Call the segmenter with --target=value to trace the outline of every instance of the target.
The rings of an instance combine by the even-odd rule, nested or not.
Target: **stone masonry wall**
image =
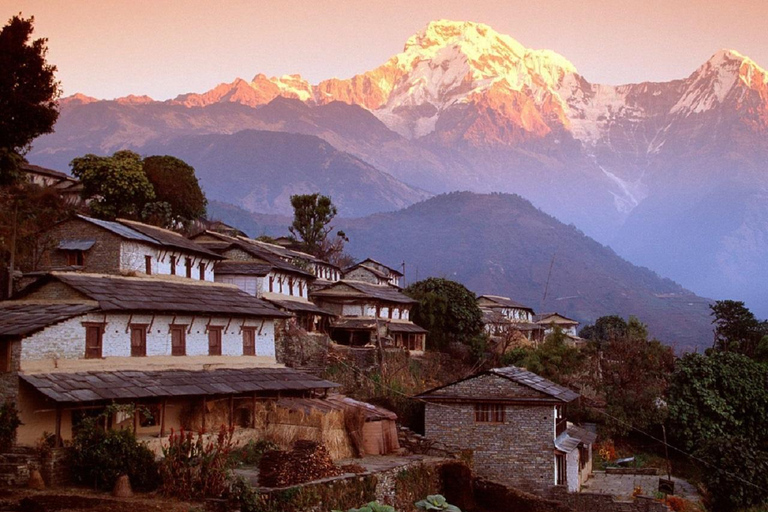
[[[180,315],[175,317],[171,315],[130,314],[91,313],[73,318],[47,328],[23,339],[22,357],[27,360],[54,359],[78,359],[84,357],[85,345],[85,328],[82,322],[102,322],[106,319],[102,345],[102,357],[127,357],[131,355],[131,347],[129,323],[134,324],[152,325],[146,337],[147,356],[171,356],[171,336],[169,326],[173,321],[176,325],[187,325],[189,331],[186,335],[186,356],[207,355],[209,351],[206,325],[226,327],[222,332],[222,356],[238,356],[243,354],[243,336],[240,328],[244,320],[239,318]],[[266,319],[252,318],[245,321],[245,326],[256,327],[256,355],[275,357],[274,328],[274,320]]]
[[[59,240],[92,240],[96,242],[91,249],[84,253],[84,264],[83,269],[88,272],[114,274],[119,274],[121,237],[86,221],[76,218],[55,225],[44,236],[50,241],[46,244],[49,249],[45,252],[41,261],[41,269],[60,268],[67,266],[67,256],[65,252],[57,249]]]
[[[0,403],[10,400],[11,401],[18,402],[19,382],[18,375],[20,367],[21,347],[21,342],[18,340],[0,341],[0,350],[6,350],[7,344],[11,344],[8,348],[10,351],[10,371],[6,372],[0,372]]]

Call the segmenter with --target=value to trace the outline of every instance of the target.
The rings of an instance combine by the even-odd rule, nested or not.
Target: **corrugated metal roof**
[[[156,245],[157,241],[129,227],[117,222],[102,220],[80,215],[76,215],[80,219],[98,226],[111,232],[123,238],[140,241]]]
[[[157,244],[166,247],[170,247],[186,251],[204,255],[209,258],[214,259],[221,259],[220,255],[207,249],[177,233],[159,227],[124,219],[118,219],[118,222],[135,230],[155,240]]]
[[[500,307],[505,307],[521,309],[528,310],[533,312],[533,309],[521,303],[515,301],[508,297],[499,296],[486,294],[478,297],[478,301],[481,299],[485,299],[488,301],[492,302]],[[489,305],[485,305],[482,307],[494,307]]]
[[[567,430],[561,433],[554,441],[555,448],[563,452],[568,453],[574,450],[582,443],[586,445],[593,444],[596,439],[596,435],[586,430],[576,426],[570,426]]]
[[[74,403],[108,401],[112,400],[177,396],[195,396],[265,392],[323,390],[338,387],[339,385],[290,368],[247,368],[243,369],[222,369],[210,371],[173,370],[157,371],[112,371],[75,373],[23,374],[19,377],[50,399],[60,403]]]

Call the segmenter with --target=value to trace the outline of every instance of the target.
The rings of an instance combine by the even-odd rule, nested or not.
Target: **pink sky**
[[[313,83],[332,77],[345,78],[376,67],[401,49],[407,38],[423,28],[429,21],[441,18],[482,22],[532,48],[548,48],[563,54],[590,82],[614,84],[651,80],[660,81],[685,77],[722,47],[737,50],[768,68],[768,3],[764,0],[493,0],[392,0],[387,2],[359,0],[298,1],[244,0],[0,0],[2,23],[18,12],[36,17],[36,37],[49,37],[49,62],[57,64],[65,96],[79,92],[99,98],[113,98],[130,94],[145,94],[162,100],[187,92],[201,92],[239,77],[249,80],[260,71],[270,76],[299,73]]]

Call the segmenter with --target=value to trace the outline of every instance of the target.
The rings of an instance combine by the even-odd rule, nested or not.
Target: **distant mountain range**
[[[557,311],[587,324],[604,315],[637,316],[648,325],[652,334],[679,350],[702,350],[712,344],[712,328],[708,301],[647,269],[635,266],[618,256],[610,249],[597,243],[572,226],[567,226],[533,206],[530,202],[516,195],[504,194],[479,194],[465,192],[440,195],[397,212],[377,214],[357,219],[339,219],[333,226],[343,229],[350,239],[348,250],[358,258],[372,257],[397,268],[405,261],[406,279],[408,283],[431,276],[438,276],[460,281],[479,295],[484,293],[507,295],[534,308],[538,312]],[[255,236],[266,234],[274,236],[286,234],[290,218],[271,215],[248,214],[236,208],[214,203],[211,210],[215,215]]]
[[[566,58],[547,50],[532,50],[480,23],[435,21],[406,42],[404,50],[377,68],[348,79],[331,79],[312,85],[298,75],[269,78],[259,73],[250,81],[239,79],[201,94],[185,94],[164,102],[133,96],[105,102],[78,95],[62,100],[62,114],[55,133],[37,140],[29,161],[62,169],[74,157],[86,152],[107,153],[123,148],[169,152],[190,146],[189,137],[216,134],[218,142],[242,168],[237,171],[220,159],[202,159],[197,167],[209,196],[258,211],[280,211],[291,188],[285,181],[263,181],[242,142],[223,142],[243,128],[318,136],[336,149],[368,164],[368,172],[388,173],[392,179],[379,178],[371,187],[374,200],[334,190],[345,214],[361,216],[377,209],[385,212],[435,193],[457,190],[516,192],[561,220],[572,223],[625,256],[673,278],[705,295],[746,299],[763,316],[768,316],[768,265],[768,213],[765,200],[768,196],[768,73],[750,59],[732,50],[721,50],[686,78],[667,82],[614,86],[589,83]],[[291,161],[306,188],[328,193],[327,182],[299,157]],[[302,150],[309,162],[323,161],[322,153],[311,156],[306,148]],[[231,194],[230,174],[237,183],[237,194]]]

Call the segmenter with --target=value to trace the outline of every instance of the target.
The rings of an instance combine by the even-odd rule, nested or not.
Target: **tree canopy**
[[[89,207],[93,215],[106,219],[113,219],[119,217],[138,219],[144,207],[155,199],[155,192],[143,169],[141,156],[131,151],[124,150],[116,152],[113,156],[103,157],[90,154],[71,160],[72,174],[80,180],[83,186],[83,197],[90,200]]]
[[[616,315],[604,316],[597,319],[594,325],[588,325],[582,328],[579,333],[580,337],[590,340],[601,346],[611,340],[624,337],[627,333],[627,322],[622,318]]]
[[[768,335],[768,323],[759,321],[751,311],[745,306],[744,302],[729,300],[716,301],[710,308],[712,312],[715,336],[715,350],[741,353],[751,357],[755,356],[759,344],[762,338]]]
[[[329,197],[316,193],[301,195],[292,195],[290,199],[294,212],[294,219],[289,229],[292,235],[300,237],[307,251],[312,254],[316,253],[321,245],[326,239],[332,228],[329,224],[337,214],[337,209]]]
[[[43,134],[51,132],[59,114],[56,101],[60,95],[60,84],[55,78],[56,66],[46,63],[47,42],[45,38],[31,40],[34,24],[34,16],[26,19],[18,15],[11,18],[0,32],[0,184],[7,184],[14,181],[18,174],[18,168],[33,139]]]
[[[475,294],[460,283],[442,278],[430,278],[412,284],[404,290],[405,294],[418,301],[412,311],[411,319],[418,325],[428,330],[427,341],[428,348],[440,350],[444,350],[453,342],[471,345],[476,337],[482,335],[483,331],[482,313],[477,304]]]
[[[201,189],[193,167],[182,160],[172,156],[148,156],[143,161],[143,169],[155,192],[155,202],[160,203],[166,203],[170,210],[170,222],[174,224],[187,225],[190,221],[205,216],[207,201]],[[160,206],[153,206],[152,211],[158,210]],[[148,211],[143,217],[149,217]]]

